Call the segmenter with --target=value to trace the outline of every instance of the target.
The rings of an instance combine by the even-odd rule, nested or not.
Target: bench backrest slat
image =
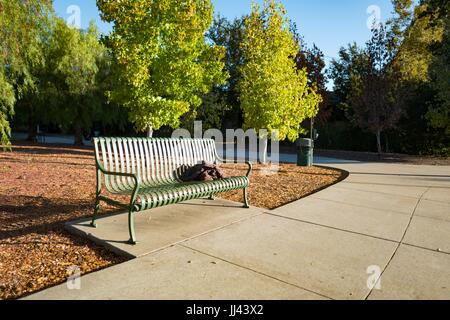
[[[94,138],[94,142],[96,161],[101,166],[107,171],[137,174],[141,179],[142,186],[154,186],[162,184],[179,182],[182,167],[194,165],[203,161],[214,163],[217,157],[215,142],[211,139],[180,139],[158,138]],[[133,178],[113,176],[104,176],[105,187],[108,191],[115,192],[119,192],[132,188],[133,184]]]

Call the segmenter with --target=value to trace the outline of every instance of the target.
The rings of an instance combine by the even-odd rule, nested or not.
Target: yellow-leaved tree
[[[210,0],[96,0],[104,20],[113,23],[113,31],[106,41],[115,56],[115,73],[116,79],[114,88],[110,93],[111,100],[128,108],[130,117],[137,130],[144,131],[149,127],[151,132],[165,125],[175,128],[179,126],[181,116],[189,111],[192,106],[201,105],[200,95],[209,92],[215,84],[224,84],[226,77],[222,60],[225,54],[225,48],[208,44],[205,40],[205,33],[210,26],[213,18],[213,8]]]
[[[273,0],[265,0],[263,8],[253,2],[251,15],[245,20],[245,32],[242,47],[245,62],[241,70],[242,76],[239,84],[240,100],[244,115],[244,125],[246,129],[254,129],[258,131],[266,129],[269,136],[276,134],[278,139],[294,141],[306,130],[300,126],[304,120],[315,116],[318,112],[318,106],[323,98],[317,93],[315,88],[308,85],[307,73],[305,69],[298,70],[294,59],[299,51],[299,45],[290,29],[289,20],[286,16],[286,11],[280,2]]]

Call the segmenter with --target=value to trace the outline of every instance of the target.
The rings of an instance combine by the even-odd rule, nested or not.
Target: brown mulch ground
[[[91,216],[95,192],[95,172],[93,152],[90,148],[79,148],[56,146],[22,145],[13,148],[13,152],[0,152],[0,299],[13,299],[66,281],[68,275],[67,270],[72,266],[78,266],[84,274],[126,261],[125,259],[115,255],[87,240],[68,234],[64,229],[65,222]],[[274,171],[270,167],[256,166],[251,179],[250,197],[252,205],[271,209],[295,200],[334,183],[344,176],[341,171],[316,167],[308,168],[300,168],[293,165],[282,165],[279,171]],[[227,175],[241,175],[246,173],[246,166],[228,166],[223,168]],[[221,197],[236,201],[242,201],[242,191],[222,194]]]
[[[88,149],[62,148],[31,146],[16,147],[13,152],[0,152],[0,298],[5,299],[15,298],[65,281],[68,276],[67,271],[70,266],[78,266],[84,274],[122,262],[123,258],[114,255],[90,242],[66,233],[63,228],[65,222],[88,216],[92,211],[92,203],[95,193],[95,170],[92,151]]]
[[[293,164],[283,164],[278,167],[274,167],[259,165],[254,165],[249,192],[250,202],[252,206],[269,209],[274,209],[291,202],[298,200],[333,184],[346,177],[345,173],[339,170],[319,167],[308,167],[310,168],[299,167]],[[234,176],[245,175],[248,167],[244,165],[233,166],[227,165],[222,167],[226,176]],[[243,202],[243,192],[239,190],[222,194],[219,197],[238,202]]]

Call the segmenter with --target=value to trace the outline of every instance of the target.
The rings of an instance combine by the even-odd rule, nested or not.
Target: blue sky
[[[354,41],[360,44],[364,44],[370,36],[370,31],[367,26],[367,22],[378,7],[381,20],[384,21],[391,16],[392,8],[390,0],[282,0],[290,19],[295,21],[299,30],[309,45],[315,44],[323,51],[327,58],[327,63],[332,58],[336,57],[340,47]],[[95,0],[54,0],[54,4],[57,14],[66,19],[71,15],[66,10],[72,5],[79,6],[81,14],[81,24],[84,29],[91,20],[95,20],[101,31],[108,34],[112,27],[101,21]],[[229,18],[237,17],[250,12],[251,0],[213,0],[215,11]]]

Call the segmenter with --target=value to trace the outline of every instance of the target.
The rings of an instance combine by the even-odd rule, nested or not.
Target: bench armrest
[[[216,155],[216,161],[221,163],[228,164],[228,163],[235,164],[241,164],[242,162],[235,160],[231,160],[223,159]],[[248,161],[246,161],[245,164],[247,164],[249,168],[248,169],[246,176],[247,177],[249,177],[251,175],[253,167],[252,163]]]
[[[140,177],[139,177],[135,174],[131,173],[113,172],[105,170],[98,162],[97,164],[98,170],[105,175],[113,176],[128,177],[133,179],[135,183],[135,188],[137,191],[140,187]]]
[[[137,181],[141,180],[140,179],[137,175],[129,173],[113,172],[103,170],[99,170],[105,175],[118,176],[123,177],[127,177],[132,178]]]

